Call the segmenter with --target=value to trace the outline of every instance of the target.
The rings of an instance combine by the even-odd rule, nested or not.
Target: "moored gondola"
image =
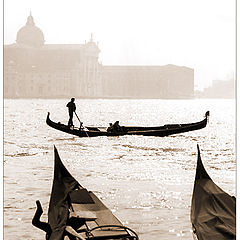
[[[44,223],[40,222],[40,217],[42,213],[42,209],[38,210],[41,203],[37,202],[38,208],[33,219],[33,225],[43,230],[47,233],[47,239],[52,240],[62,240],[66,235],[71,239],[94,240],[105,240],[109,239],[128,240],[138,240],[137,234],[129,228],[123,225],[103,203],[99,199],[94,193],[81,186],[76,180],[68,171],[63,164],[59,156],[57,149],[54,149],[55,156],[54,176],[48,214],[48,223]]]
[[[209,176],[205,169],[201,160],[199,145],[198,148],[198,156],[196,173],[193,193],[192,197],[191,212],[191,219],[194,237],[199,240],[204,240],[215,239],[219,240],[236,239],[236,199],[225,192],[215,184]]]
[[[201,129],[206,127],[209,115],[209,111],[207,111],[203,120],[198,122],[193,123],[177,124],[167,124],[163,126],[149,127],[127,126],[120,126],[116,129],[109,131],[107,127],[81,127],[83,126],[77,127],[70,127],[59,122],[57,123],[52,121],[49,117],[50,113],[48,113],[46,121],[47,125],[55,129],[80,137],[88,137],[107,136],[111,136],[134,135],[153,136],[162,137],[167,136],[175,134],[187,132]]]

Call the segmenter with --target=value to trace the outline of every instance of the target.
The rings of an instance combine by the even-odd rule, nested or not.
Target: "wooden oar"
[[[83,123],[81,122],[79,117],[78,116],[76,112],[74,112],[76,116],[80,123],[80,130],[81,128]]]
[[[83,124],[80,120],[80,119],[77,114],[78,113],[74,112],[80,123],[80,130],[83,125],[81,124]],[[88,137],[89,137],[88,133],[85,131],[85,132],[87,136]]]

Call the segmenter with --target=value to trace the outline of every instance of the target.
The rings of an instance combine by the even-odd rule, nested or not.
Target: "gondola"
[[[198,147],[198,156],[196,172],[195,180],[192,198],[191,211],[191,219],[194,237],[195,239],[202,240],[216,239],[219,240],[236,239],[236,199],[225,192],[215,184],[209,176],[205,169],[201,160],[199,145]]]
[[[70,174],[63,164],[59,156],[57,149],[54,146],[55,157],[54,176],[48,212],[48,223],[44,223],[50,230],[48,233],[42,226],[42,222],[39,228],[47,232],[48,240],[59,240],[66,236],[66,231],[72,234],[73,232],[78,235],[78,239],[91,240],[105,240],[109,239],[128,240],[138,240],[139,238],[135,232],[121,223],[113,214],[99,199],[93,192],[89,191],[78,183],[74,177]]]
[[[197,130],[206,127],[209,115],[209,110],[205,114],[205,118],[201,121],[193,123],[177,124],[167,124],[163,126],[149,127],[119,126],[118,130],[114,129],[112,131],[108,131],[108,128],[100,127],[81,127],[83,126],[77,127],[70,127],[59,122],[57,123],[52,121],[49,117],[50,113],[48,113],[46,121],[47,125],[55,129],[80,137],[87,137],[108,136],[112,136],[133,135],[154,136],[161,137]]]

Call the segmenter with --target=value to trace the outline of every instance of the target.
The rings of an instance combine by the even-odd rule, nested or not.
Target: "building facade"
[[[203,92],[199,93],[198,96],[198,97],[207,98],[234,98],[236,97],[235,88],[235,81],[233,77],[231,79],[227,80],[215,80],[213,81],[211,86],[207,88],[204,89]]]
[[[190,68],[172,65],[160,66],[104,66],[99,63],[99,57],[100,49],[91,36],[91,39],[83,44],[45,44],[44,35],[42,31],[35,24],[31,13],[27,20],[26,25],[19,30],[17,34],[16,43],[8,45],[4,45],[4,98],[68,98],[73,96],[80,98],[166,98],[189,98],[194,96],[194,71]]]
[[[30,15],[25,26],[18,31],[17,36],[16,43],[4,46],[4,97],[32,98],[57,97],[70,97],[68,96],[85,97],[90,96],[95,97],[99,97],[102,91],[101,87],[100,66],[98,59],[100,50],[91,37],[90,41],[84,44],[44,44],[44,36],[42,32],[35,24],[32,16]]]
[[[173,65],[166,65],[164,66],[102,66],[102,80],[103,90],[105,97],[110,97],[143,98],[189,98],[193,97],[194,89],[194,73],[193,69],[185,67],[181,67]]]

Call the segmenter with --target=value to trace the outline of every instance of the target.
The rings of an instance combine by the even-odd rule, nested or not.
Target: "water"
[[[4,239],[44,239],[44,233],[31,225],[31,220],[35,211],[35,202],[38,198],[42,203],[44,214],[41,219],[47,221],[47,213],[53,175],[53,146],[56,146],[65,165],[72,174],[84,187],[95,192],[98,197],[103,201],[124,224],[133,229],[139,234],[141,240],[157,240],[192,239],[190,216],[190,209],[197,156],[197,142],[200,146],[202,159],[209,174],[220,187],[231,195],[235,195],[236,164],[235,159],[235,100],[86,100],[76,99],[78,115],[86,125],[104,126],[119,119],[121,125],[142,125],[146,126],[163,125],[167,123],[176,123],[193,122],[202,120],[206,111],[210,110],[210,120],[206,128],[192,132],[162,138],[158,137],[130,136],[86,138],[75,137],[48,127],[45,122],[47,111],[51,112],[50,118],[57,122],[67,123],[68,119],[66,104],[69,100],[9,100],[4,100]],[[74,121],[77,126],[79,122],[75,117]]]

